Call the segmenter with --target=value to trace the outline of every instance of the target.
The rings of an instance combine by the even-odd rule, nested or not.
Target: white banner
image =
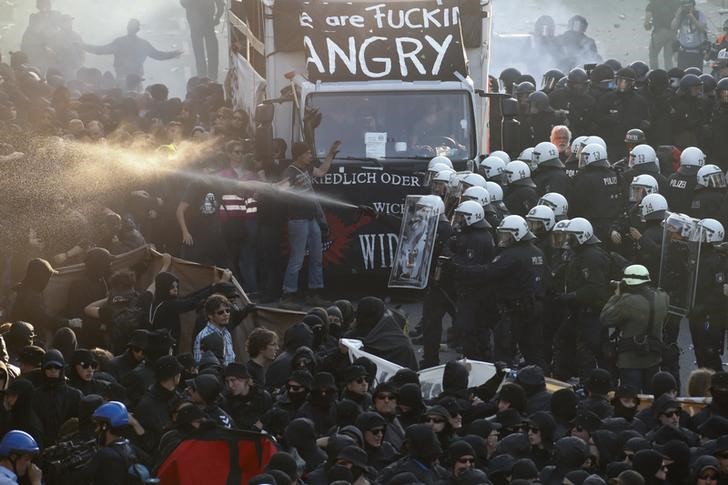
[[[265,99],[266,81],[252,67],[248,61],[244,57],[239,54],[233,54],[233,64],[235,79],[232,84],[233,90],[233,103],[235,107],[243,109],[249,113],[251,121],[253,120],[256,106]]]

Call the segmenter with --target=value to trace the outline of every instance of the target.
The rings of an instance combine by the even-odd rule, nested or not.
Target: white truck
[[[245,4],[232,0],[230,12],[232,64],[237,78],[239,102],[256,112],[256,143],[265,145],[264,137],[284,139],[289,149],[295,141],[306,141],[321,158],[336,139],[343,142],[329,172],[317,181],[316,192],[356,205],[367,204],[384,213],[401,215],[406,195],[423,192],[423,174],[430,159],[436,155],[447,155],[460,170],[470,167],[489,149],[488,75],[491,9],[490,0],[351,0],[345,1],[247,0]],[[352,274],[387,271],[391,266],[397,243],[397,229],[343,210],[325,208],[330,229],[324,257],[327,272]],[[265,107],[252,108],[262,102]]]

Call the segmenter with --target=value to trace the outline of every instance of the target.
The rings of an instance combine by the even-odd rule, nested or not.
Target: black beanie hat
[[[538,470],[534,462],[530,459],[526,458],[522,458],[515,462],[512,468],[511,476],[512,480],[520,479],[524,479],[529,480],[537,479],[539,474]]]
[[[448,449],[448,454],[451,461],[453,463],[459,459],[464,456],[471,456],[475,457],[475,452],[469,443],[463,440],[458,440],[451,443]]]
[[[160,358],[156,361],[154,367],[156,380],[160,382],[169,379],[182,372],[184,369],[175,356],[168,355]]]
[[[220,381],[215,375],[209,374],[201,374],[194,378],[187,381],[187,384],[192,388],[208,403],[213,403],[222,390]]]
[[[443,373],[442,386],[443,391],[450,392],[464,390],[468,388],[468,372],[465,366],[459,362],[455,361],[451,361],[446,363]]]
[[[386,425],[386,420],[377,412],[370,411],[361,413],[356,419],[356,427],[360,429],[362,432],[370,430],[377,427]]]
[[[291,481],[296,480],[298,476],[296,460],[294,458],[291,454],[284,452],[278,452],[272,456],[267,465],[265,471],[269,473],[274,470],[280,471],[286,474]]]
[[[675,379],[669,372],[662,371],[655,374],[652,379],[652,388],[655,401],[662,395],[671,391],[676,391],[678,387]]]

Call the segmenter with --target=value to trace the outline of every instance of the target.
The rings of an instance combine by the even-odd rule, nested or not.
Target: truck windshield
[[[339,139],[342,143],[336,160],[382,160],[429,159],[436,155],[446,155],[454,161],[475,159],[475,127],[471,100],[465,92],[424,91],[412,92],[393,91],[384,93],[379,92],[313,93],[307,97],[307,109],[316,109],[320,114],[320,124],[314,129],[315,149],[318,157],[323,158],[334,141]]]

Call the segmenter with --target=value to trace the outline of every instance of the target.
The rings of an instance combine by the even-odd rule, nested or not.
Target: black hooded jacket
[[[62,368],[58,379],[50,379],[43,373],[41,386],[34,391],[32,398],[33,409],[42,422],[44,431],[44,441],[46,445],[51,445],[56,441],[60,427],[67,420],[78,415],[79,403],[82,396],[80,391],[67,385],[64,371]],[[60,352],[51,348],[45,355],[43,361],[43,367],[50,362],[57,362],[64,363],[64,359]]]
[[[12,408],[8,413],[0,431],[2,435],[11,430],[20,430],[29,433],[36,441],[41,449],[44,447],[44,433],[43,424],[32,406],[33,400],[34,386],[30,381],[21,378],[14,381],[13,391],[18,396]]]
[[[155,437],[150,442],[158,443],[162,435],[172,424],[171,418],[172,404],[179,396],[176,390],[170,391],[155,382],[142,397],[137,406],[134,414],[136,418],[146,431]]]
[[[25,276],[22,282],[16,286],[16,298],[9,315],[9,320],[13,321],[18,320],[29,322],[37,328],[47,331],[52,331],[67,324],[67,320],[48,313],[43,296],[43,292],[48,284],[50,277],[56,273],[47,261],[40,259],[34,259],[29,262]]]
[[[310,347],[313,342],[313,334],[309,327],[301,321],[290,327],[285,331],[283,344],[284,350],[267,369],[265,381],[267,389],[275,389],[284,385],[292,370],[291,364],[293,359],[293,355],[299,347]]]
[[[394,463],[383,469],[376,483],[387,484],[395,475],[408,472],[413,474],[421,483],[428,485],[435,485],[449,479],[449,473],[435,461],[443,454],[441,447],[433,431],[428,425],[422,424],[409,426],[406,433],[407,447],[407,455]]]
[[[306,464],[306,472],[309,473],[326,460],[326,456],[322,450],[317,446],[316,441],[317,435],[315,431],[313,423],[308,419],[304,418],[296,418],[286,428],[284,433],[285,441],[289,448],[295,448],[298,453]]]
[[[182,297],[174,297],[169,295],[174,283],[179,283],[178,278],[172,274],[167,272],[160,272],[155,278],[155,297],[149,312],[149,320],[153,329],[168,329],[175,340],[179,341],[180,334],[181,330],[180,315],[195,309],[199,303],[213,293],[215,287],[211,286],[206,287]]]

